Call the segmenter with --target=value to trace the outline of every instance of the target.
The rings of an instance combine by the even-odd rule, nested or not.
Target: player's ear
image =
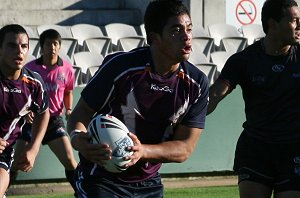
[[[271,18],[268,20],[268,27],[269,31],[271,29],[273,29],[277,26],[278,22]]]
[[[160,39],[161,41],[161,37],[160,34],[154,32],[150,32],[148,35],[148,39],[149,37],[151,41],[151,43],[155,43],[159,41]]]

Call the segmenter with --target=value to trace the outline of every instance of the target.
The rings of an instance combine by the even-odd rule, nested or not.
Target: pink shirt
[[[45,84],[47,92],[49,96],[49,107],[51,116],[57,116],[62,115],[64,107],[63,99],[64,97],[64,92],[67,91],[73,90],[75,81],[74,72],[72,65],[67,61],[63,60],[59,58],[57,63],[52,70],[48,70],[47,66],[43,65],[42,57],[32,61],[26,64],[27,68],[40,74]]]

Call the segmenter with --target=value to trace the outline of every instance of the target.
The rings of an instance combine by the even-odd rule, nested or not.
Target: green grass
[[[74,198],[73,194],[71,193],[67,193],[69,194],[58,194],[46,195],[48,194],[42,195],[30,195],[24,196],[26,195],[22,196],[6,196],[9,198]]]
[[[225,186],[221,187],[203,187],[187,188],[169,189],[165,189],[165,198],[237,198],[239,197],[238,188],[237,186]]]
[[[169,189],[165,189],[165,198],[237,198],[239,197],[238,192],[238,187],[236,186],[223,186],[221,187],[213,187],[183,188]],[[7,196],[10,198],[43,198],[47,197],[52,198],[73,198],[73,194],[70,193],[68,194],[45,195],[38,195],[18,196]]]

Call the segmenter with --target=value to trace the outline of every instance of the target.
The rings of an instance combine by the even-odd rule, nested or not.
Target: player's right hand
[[[9,144],[7,141],[1,138],[0,139],[0,154],[3,153],[3,152],[5,149]]]
[[[112,151],[108,144],[93,144],[91,141],[91,136],[88,134],[83,132],[81,133],[80,133],[74,137],[73,137],[71,141],[73,148],[80,152],[86,159],[90,161],[99,165],[102,165],[103,161],[103,160],[107,160],[111,159]]]
[[[34,114],[31,110],[29,113],[25,115],[25,118],[26,122],[32,124],[32,122],[33,124]]]

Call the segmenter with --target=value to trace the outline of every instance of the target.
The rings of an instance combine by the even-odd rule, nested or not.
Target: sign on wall
[[[265,0],[227,0],[226,3],[226,23],[232,25],[237,26],[235,27],[239,28],[244,25],[251,24],[261,24],[261,9]]]

